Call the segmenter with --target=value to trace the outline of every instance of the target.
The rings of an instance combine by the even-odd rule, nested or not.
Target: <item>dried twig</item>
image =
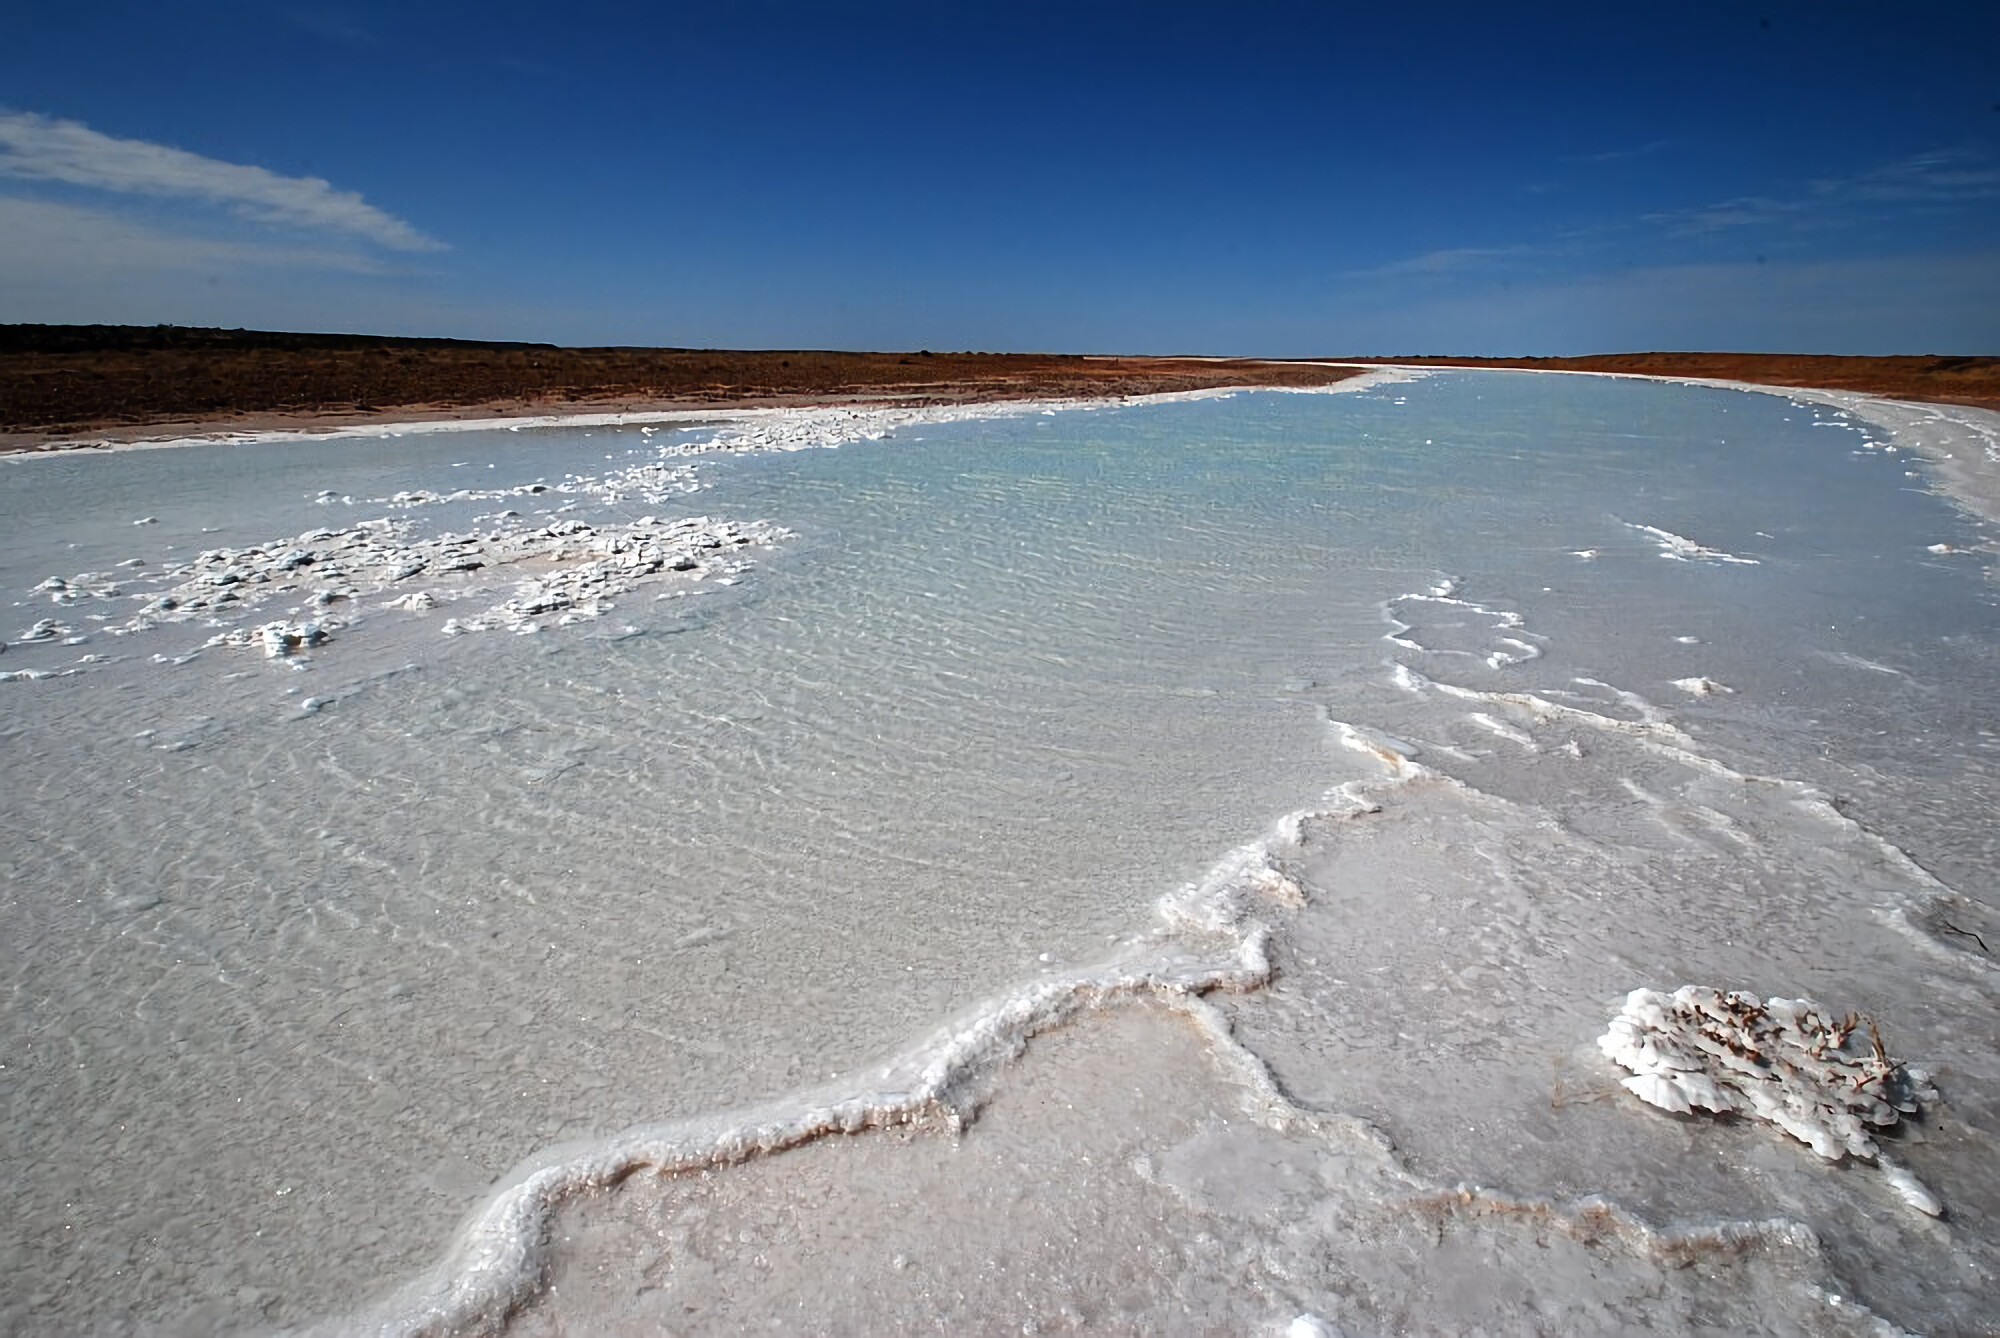
[[[1974,931],[1963,929],[1947,921],[1939,920],[1939,926],[1943,931],[1972,939],[1977,943],[1981,951],[1990,956],[1991,952],[1982,936]]]

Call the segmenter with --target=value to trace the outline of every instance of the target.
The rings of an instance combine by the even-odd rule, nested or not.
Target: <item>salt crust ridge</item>
[[[1392,628],[1385,638],[1403,648],[1433,654],[1466,656],[1482,660],[1496,670],[1537,658],[1542,654],[1539,635],[1526,629],[1521,615],[1515,611],[1494,609],[1457,597],[1456,582],[1445,579],[1422,593],[1401,596],[1383,604],[1383,615]],[[1399,615],[1408,604],[1428,604],[1459,609],[1491,619],[1495,625],[1494,647],[1482,656],[1476,651],[1442,649],[1425,646],[1410,636],[1418,626],[1403,621]]]
[[[1396,739],[1321,714],[1338,744],[1377,761],[1382,778],[1344,783],[1327,794],[1324,806],[1288,814],[1265,838],[1231,851],[1203,880],[1160,900],[1162,928],[1094,966],[1062,970],[970,1011],[898,1057],[864,1074],[742,1111],[635,1128],[595,1143],[548,1149],[519,1168],[464,1225],[443,1262],[366,1312],[297,1331],[312,1334],[432,1335],[497,1333],[539,1287],[547,1263],[549,1223],[567,1201],[642,1173],[681,1174],[722,1168],[829,1136],[899,1126],[957,1133],[972,1122],[998,1074],[1036,1035],[1110,1005],[1140,1001],[1175,1012],[1193,1024],[1243,1096],[1247,1113],[1273,1130],[1327,1141],[1370,1158],[1394,1209],[1442,1219],[1521,1221],[1589,1244],[1608,1240],[1639,1256],[1675,1265],[1762,1252],[1791,1255],[1829,1279],[1833,1276],[1818,1235],[1802,1222],[1778,1218],[1658,1228],[1599,1195],[1563,1203],[1427,1179],[1409,1171],[1386,1134],[1364,1118],[1307,1109],[1289,1098],[1263,1060],[1237,1040],[1223,1012],[1202,996],[1214,991],[1249,991],[1269,982],[1273,913],[1302,906],[1306,892],[1286,869],[1285,854],[1304,840],[1306,824],[1359,820],[1382,810],[1376,791],[1411,784],[1461,784],[1416,762]],[[1818,1286],[1803,1294],[1833,1312],[1869,1320],[1883,1333],[1899,1332],[1851,1300]]]
[[[1627,522],[1622,522],[1630,529],[1646,535],[1661,547],[1661,557],[1676,561],[1750,565],[1759,565],[1758,559],[1739,556],[1706,546],[1686,537],[1656,526]]]
[[[1798,809],[1871,847],[1921,891],[1900,905],[1877,908],[1876,915],[1936,961],[1987,976],[2000,970],[1994,961],[1946,946],[1922,926],[1923,917],[1966,906],[1968,900],[1930,873],[1899,847],[1842,813],[1825,791],[1796,780],[1739,772],[1701,751],[1696,741],[1646,698],[1595,679],[1580,676],[1572,681],[1578,686],[1603,691],[1633,713],[1627,720],[1555,701],[1534,692],[1473,689],[1437,681],[1400,662],[1391,662],[1390,682],[1412,693],[1431,692],[1467,701],[1518,709],[1533,720],[1558,721],[1635,738],[1649,750],[1697,771],[1740,785],[1774,789],[1789,796]],[[1466,655],[1499,670],[1526,659],[1503,649],[1482,657],[1476,652],[1436,650],[1409,637],[1413,628],[1395,616],[1402,604],[1421,601],[1451,604],[1492,618],[1506,647],[1522,646],[1521,637],[1544,639],[1527,627],[1519,612],[1493,609],[1459,597],[1457,580],[1446,578],[1423,592],[1385,601],[1381,613],[1391,629],[1383,638],[1404,649],[1435,655]],[[1467,718],[1482,728],[1533,753],[1541,748],[1530,734],[1486,711],[1471,711]],[[1671,681],[1672,686],[1696,698],[1733,694],[1735,690],[1702,676]],[[1399,765],[1416,766],[1405,757]]]
[[[726,1166],[826,1136],[900,1125],[958,1131],[974,1116],[991,1077],[1036,1034],[1109,1003],[1145,997],[1185,1012],[1220,1042],[1229,1040],[1219,1014],[1198,1000],[1205,991],[1254,989],[1269,979],[1269,924],[1256,913],[1268,905],[1296,904],[1303,894],[1282,868],[1267,841],[1233,851],[1207,879],[1161,901],[1162,929],[1097,965],[1058,971],[961,1016],[903,1054],[845,1083],[825,1085],[746,1111],[636,1128],[594,1144],[548,1150],[520,1168],[464,1228],[444,1264],[366,1315],[333,1323],[311,1332],[418,1335],[493,1331],[535,1292],[544,1269],[546,1223],[565,1200],[646,1170],[669,1174]],[[1230,1041],[1226,1047],[1266,1100],[1283,1101],[1261,1064]],[[1272,841],[1297,833],[1303,812],[1280,823]],[[1350,1130],[1386,1148],[1386,1140],[1354,1121]]]

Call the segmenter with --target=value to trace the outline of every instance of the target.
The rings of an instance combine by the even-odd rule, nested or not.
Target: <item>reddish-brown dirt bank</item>
[[[1557,358],[1458,358],[1452,357],[1358,358],[1347,361],[1406,365],[1539,369],[1739,380],[1768,385],[1861,391],[1895,398],[1960,403],[2000,410],[2000,357],[1916,355],[1871,357],[1819,355],[1653,352]]]
[[[0,429],[17,449],[75,434],[160,435],[160,428],[268,426],[297,417],[439,416],[753,403],[824,402],[853,398],[952,401],[1053,396],[1116,396],[1259,384],[1316,385],[1355,375],[1354,369],[1268,362],[990,353],[869,353],[595,348],[176,328],[0,326]]]

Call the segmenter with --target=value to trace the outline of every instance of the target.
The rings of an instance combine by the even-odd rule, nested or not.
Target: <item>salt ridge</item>
[[[1759,565],[1759,560],[1732,554],[1699,543],[1686,537],[1660,527],[1623,521],[1627,528],[1646,535],[1661,547],[1663,557],[1678,561],[1749,565]]]
[[[1790,1255],[1829,1285],[1807,1289],[1817,1304],[1847,1317],[1875,1318],[1831,1288],[1833,1272],[1815,1233],[1803,1223],[1782,1218],[1661,1227],[1598,1195],[1561,1203],[1426,1177],[1410,1169],[1383,1131],[1359,1116],[1304,1108],[1287,1095],[1263,1060],[1240,1041],[1208,993],[1258,989],[1271,978],[1269,945],[1284,913],[1300,905],[1306,893],[1285,867],[1310,823],[1340,823],[1380,811],[1379,793],[1406,786],[1463,784],[1417,763],[1400,740],[1321,714],[1336,744],[1373,760],[1380,775],[1336,786],[1318,806],[1285,815],[1265,837],[1228,853],[1205,877],[1158,902],[1161,929],[1129,943],[1106,961],[1031,981],[967,1013],[876,1069],[748,1110],[641,1127],[589,1144],[550,1149],[519,1168],[465,1224],[444,1261],[368,1310],[299,1331],[309,1334],[431,1335],[494,1332],[536,1293],[548,1261],[548,1225],[566,1201],[616,1185],[635,1173],[683,1174],[722,1168],[825,1137],[900,1126],[952,1133],[972,1122],[1002,1070],[1039,1034],[1103,1007],[1136,1000],[1180,1014],[1195,1026],[1226,1073],[1246,1095],[1253,1118],[1268,1128],[1328,1142],[1372,1169],[1387,1210],[1476,1220],[1495,1216],[1561,1232],[1585,1243],[1610,1239],[1634,1255],[1668,1265],[1766,1250]]]

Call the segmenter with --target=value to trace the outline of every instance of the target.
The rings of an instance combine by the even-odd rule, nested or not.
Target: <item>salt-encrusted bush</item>
[[[1689,985],[1669,995],[1643,988],[1632,992],[1598,1044],[1610,1059],[1632,1072],[1622,1085],[1648,1103],[1682,1114],[1698,1108],[1722,1114],[1743,1114],[1773,1123],[1831,1161],[1847,1156],[1876,1162],[1905,1201],[1933,1217],[1942,1211],[1940,1203],[1908,1172],[1888,1160],[1871,1132],[1889,1128],[1937,1097],[1927,1073],[1888,1057],[1874,1022],[1850,1012],[1836,1020],[1810,1000],[1774,998],[1762,1001],[1749,994]]]

